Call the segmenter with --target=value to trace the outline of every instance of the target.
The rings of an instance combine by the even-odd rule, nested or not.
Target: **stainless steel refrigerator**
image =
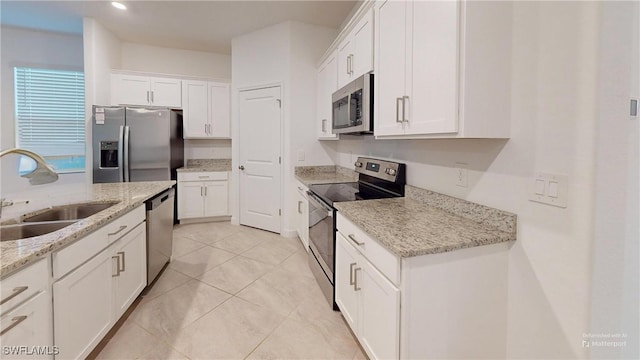
[[[184,158],[182,126],[182,112],[164,108],[150,108],[115,106],[102,106],[94,105],[92,121],[93,165],[93,183],[176,180],[176,168],[184,166]]]

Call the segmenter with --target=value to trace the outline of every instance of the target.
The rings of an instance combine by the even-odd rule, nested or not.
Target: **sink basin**
[[[86,203],[66,205],[53,207],[42,213],[25,218],[22,219],[22,222],[38,222],[49,221],[72,220],[76,220],[86,218],[110,207],[116,204],[118,202],[112,202],[108,203]]]
[[[76,222],[76,220],[67,220],[65,221],[57,221],[38,223],[24,223],[13,225],[0,226],[0,241],[9,241],[29,238],[50,233],[59,230]]]

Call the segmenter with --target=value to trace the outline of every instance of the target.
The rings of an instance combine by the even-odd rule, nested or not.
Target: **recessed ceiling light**
[[[118,9],[122,10],[126,10],[128,8],[125,5],[119,2],[114,1],[110,3],[112,4],[111,5]]]

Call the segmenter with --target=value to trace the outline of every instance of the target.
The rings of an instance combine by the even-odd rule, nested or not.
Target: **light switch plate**
[[[532,201],[559,207],[566,208],[568,201],[568,177],[565,175],[545,173],[537,173],[534,178],[531,179],[529,189],[529,200]]]
[[[304,150],[298,150],[297,153],[297,160],[300,161],[304,161],[305,159],[305,154]]]

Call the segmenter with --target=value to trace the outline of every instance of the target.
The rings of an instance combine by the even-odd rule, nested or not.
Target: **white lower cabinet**
[[[476,247],[449,252],[402,258],[397,257],[338,212],[336,222],[335,298],[343,316],[370,359],[429,359],[506,358],[506,328],[508,253],[511,243],[501,243]]]
[[[2,291],[2,302],[0,322],[0,342],[2,346],[1,359],[52,359],[55,352],[53,345],[53,326],[51,293],[48,269],[50,265],[48,257],[2,280],[0,287]]]
[[[229,172],[186,172],[178,174],[178,219],[184,219],[208,217],[226,216],[230,216],[229,205]]]
[[[105,227],[53,254],[54,276],[57,280],[53,283],[55,345],[60,349],[57,358],[64,359],[85,358],[90,353],[138,296],[146,285],[146,226],[144,220],[144,205]],[[72,255],[76,258],[87,259],[77,268],[65,273],[64,267],[61,263]],[[111,237],[117,237],[112,241],[99,241]],[[109,244],[106,248],[92,244]]]
[[[350,243],[339,231],[336,236],[336,278],[335,283],[336,301],[345,319],[360,342],[369,357],[373,359],[394,359],[399,357],[399,331],[400,293],[397,287],[389,281],[357,250]]]

